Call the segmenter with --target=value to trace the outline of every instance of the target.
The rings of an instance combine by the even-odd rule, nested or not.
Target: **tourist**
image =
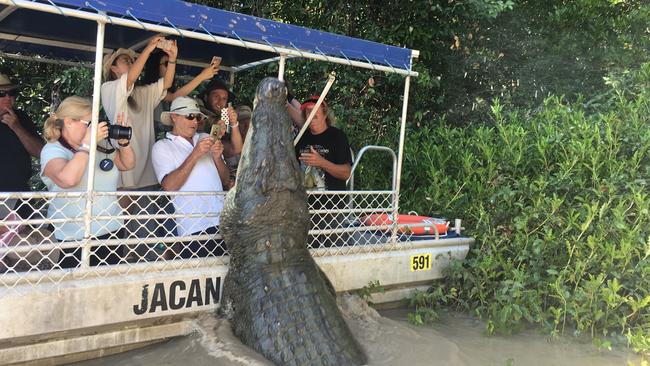
[[[188,97],[179,97],[173,101],[169,112],[163,112],[160,122],[172,126],[172,131],[167,133],[165,138],[155,143],[152,150],[152,160],[158,180],[165,191],[198,192],[216,192],[223,191],[223,185],[229,182],[229,171],[223,159],[223,145],[220,140],[202,132],[197,132],[199,121],[207,116],[200,111],[197,101]],[[213,235],[219,233],[219,215],[223,207],[223,196],[215,194],[208,195],[186,195],[174,196],[172,200],[176,214],[202,214],[206,216],[194,218],[182,217],[177,219],[177,229],[180,236],[209,234]],[[195,240],[179,249],[181,258],[202,257],[209,255],[219,255],[223,253],[222,244],[216,240],[200,241]]]
[[[89,99],[73,96],[65,99],[46,121],[44,125],[44,135],[48,141],[41,153],[41,177],[48,190],[52,192],[86,192],[87,188],[91,132],[90,128],[92,104]],[[95,160],[94,192],[115,192],[119,181],[119,172],[131,170],[136,164],[134,151],[128,139],[118,139],[115,147],[108,138],[109,130],[107,122],[99,122],[97,133],[97,149]],[[81,259],[81,240],[85,238],[84,216],[86,212],[86,195],[79,197],[65,197],[55,198],[50,201],[48,209],[48,219],[62,221],[53,223],[55,238],[60,241],[79,241],[79,248],[64,249],[60,267],[65,268],[77,267]],[[92,216],[111,216],[111,219],[91,220],[90,237],[95,240],[117,239],[123,236],[122,230],[123,220],[118,218],[123,213],[116,196],[99,194],[92,198]],[[90,265],[119,263],[121,258],[121,247],[100,245],[91,249]],[[124,128],[127,124],[126,119],[120,117],[117,121]]]
[[[18,86],[13,83],[6,74],[0,74],[0,165],[8,172],[0,181],[0,192],[21,192],[30,191],[29,181],[32,174],[31,157],[40,157],[43,141],[38,133],[34,123],[26,113],[15,107],[16,99],[18,95]],[[5,210],[11,211],[15,209],[21,217],[26,219],[32,216],[33,211],[28,200],[13,200],[2,202]],[[5,218],[4,213],[0,218]]]
[[[333,126],[335,118],[324,99],[309,126],[298,142],[295,148],[304,176],[305,186],[309,189],[342,191],[346,189],[346,181],[350,178],[352,160],[350,148],[346,135],[343,131]],[[309,209],[341,210],[346,208],[346,196],[342,194],[334,194],[320,195],[316,193],[309,195]],[[318,214],[313,216],[314,227],[321,230],[338,228],[344,219],[344,214]],[[337,242],[331,233],[314,237],[311,245],[330,246]],[[319,98],[316,94],[301,104],[301,108],[306,119],[312,111]]]
[[[226,82],[218,78],[214,78],[207,86],[202,95],[202,101],[205,107],[203,110],[208,117],[203,131],[208,132],[212,132],[212,125],[217,124],[219,132],[217,138],[220,138],[224,147],[224,157],[228,167],[230,179],[224,188],[229,190],[234,184],[234,180],[243,144],[242,136],[238,128],[239,125],[237,112],[232,106],[234,99],[234,95]]]
[[[133,191],[160,191],[153,168],[150,152],[155,140],[154,111],[167,94],[167,89],[172,86],[178,49],[175,41],[165,39],[161,36],[153,36],[138,57],[132,50],[120,48],[104,58],[103,73],[105,81],[101,87],[102,104],[109,119],[114,123],[118,115],[124,115],[133,127],[133,135],[131,143],[138,158],[134,169],[121,173],[120,190]],[[120,201],[130,215],[158,215],[173,213],[165,208],[170,205],[166,196],[133,195],[122,197]],[[174,235],[173,220],[133,219],[127,221],[126,228],[129,237],[135,238],[160,237]],[[146,85],[136,85],[136,81],[140,75],[149,57],[158,47],[168,56],[165,75]],[[128,255],[130,261],[157,260],[164,252],[164,246],[157,252],[153,250],[158,246],[142,244],[136,247]]]

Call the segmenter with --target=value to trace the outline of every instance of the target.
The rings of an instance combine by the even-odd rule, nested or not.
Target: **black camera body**
[[[108,126],[108,138],[111,139],[118,140],[123,139],[130,140],[132,136],[132,128],[130,127],[111,124],[111,125]]]

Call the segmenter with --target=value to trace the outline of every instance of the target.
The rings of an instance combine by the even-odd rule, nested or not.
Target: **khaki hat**
[[[13,84],[7,75],[3,74],[0,74],[0,89],[12,89],[16,88],[16,85]]]
[[[129,49],[119,48],[119,49],[110,54],[105,56],[103,62],[103,76],[105,81],[109,80],[110,73],[110,69],[112,65],[116,58],[122,55],[126,55],[130,56],[134,61],[137,57],[137,54],[133,50]]]
[[[160,122],[166,125],[173,125],[171,117],[172,113],[181,115],[186,116],[190,114],[201,114],[204,118],[207,117],[204,113],[202,113],[196,101],[189,97],[178,97],[173,100],[171,104],[170,111],[163,112],[161,113]]]
[[[238,116],[238,120],[245,119],[250,119],[252,115],[252,111],[250,107],[245,105],[241,105],[236,108],[236,111]]]

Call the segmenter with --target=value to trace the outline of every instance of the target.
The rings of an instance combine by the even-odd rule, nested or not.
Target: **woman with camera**
[[[48,190],[54,192],[85,192],[87,188],[87,178],[91,132],[90,126],[92,106],[91,101],[85,98],[74,96],[65,99],[44,124],[44,135],[48,141],[41,153],[41,177]],[[108,137],[126,137],[126,121],[122,118],[118,118],[119,126],[112,126],[110,135],[108,123],[99,122],[97,134],[97,151],[94,164],[96,164],[94,184],[94,192],[112,192],[116,190],[119,180],[119,172],[131,170],[135,165],[135,155],[128,139],[118,139],[115,148]],[[85,197],[54,198],[48,206],[48,218],[65,220],[53,224],[55,238],[59,241],[78,241],[84,238],[84,217],[86,201]],[[92,220],[91,225],[91,237],[97,240],[121,237],[122,219],[113,218],[108,220]],[[123,213],[116,196],[105,196],[99,195],[93,198],[92,216],[107,216],[116,217]],[[91,249],[90,265],[119,263],[121,252],[119,248],[100,245]],[[81,257],[81,247],[63,250],[64,256],[59,264],[63,268],[78,267]]]

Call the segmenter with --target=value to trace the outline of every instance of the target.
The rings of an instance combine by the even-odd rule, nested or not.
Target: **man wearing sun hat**
[[[231,170],[231,173],[235,171],[239,160],[239,156],[243,147],[243,138],[238,128],[239,125],[237,112],[233,107],[235,96],[227,82],[222,79],[215,77],[209,82],[204,91],[200,94],[200,99],[203,104],[202,110],[208,117],[204,126],[206,132],[210,131],[212,124],[218,124],[225,128],[226,124],[222,115],[222,110],[226,111],[229,128],[225,129],[227,133],[223,135],[221,139],[224,146],[224,157],[228,166]],[[230,188],[234,182],[233,178],[225,188]]]
[[[0,74],[0,164],[6,172],[0,180],[0,192],[8,192],[29,191],[29,180],[31,176],[31,157],[39,157],[44,143],[33,122],[26,113],[15,108],[15,103],[18,92],[17,86],[12,82],[6,74]]]
[[[223,143],[208,134],[196,131],[200,120],[206,118],[193,98],[185,97],[178,97],[171,103],[170,111],[161,113],[161,123],[172,126],[172,131],[167,133],[165,137],[154,144],[152,150],[152,160],[156,177],[165,191],[223,191],[223,187],[229,180],[229,171],[223,160]],[[176,214],[218,214],[223,208],[223,195],[174,196],[172,200]],[[180,236],[203,234],[213,234],[218,233],[219,217],[177,218],[177,229]],[[189,258],[197,255],[201,257],[216,251],[218,246],[215,241],[195,241],[186,246],[181,253],[181,258]]]

